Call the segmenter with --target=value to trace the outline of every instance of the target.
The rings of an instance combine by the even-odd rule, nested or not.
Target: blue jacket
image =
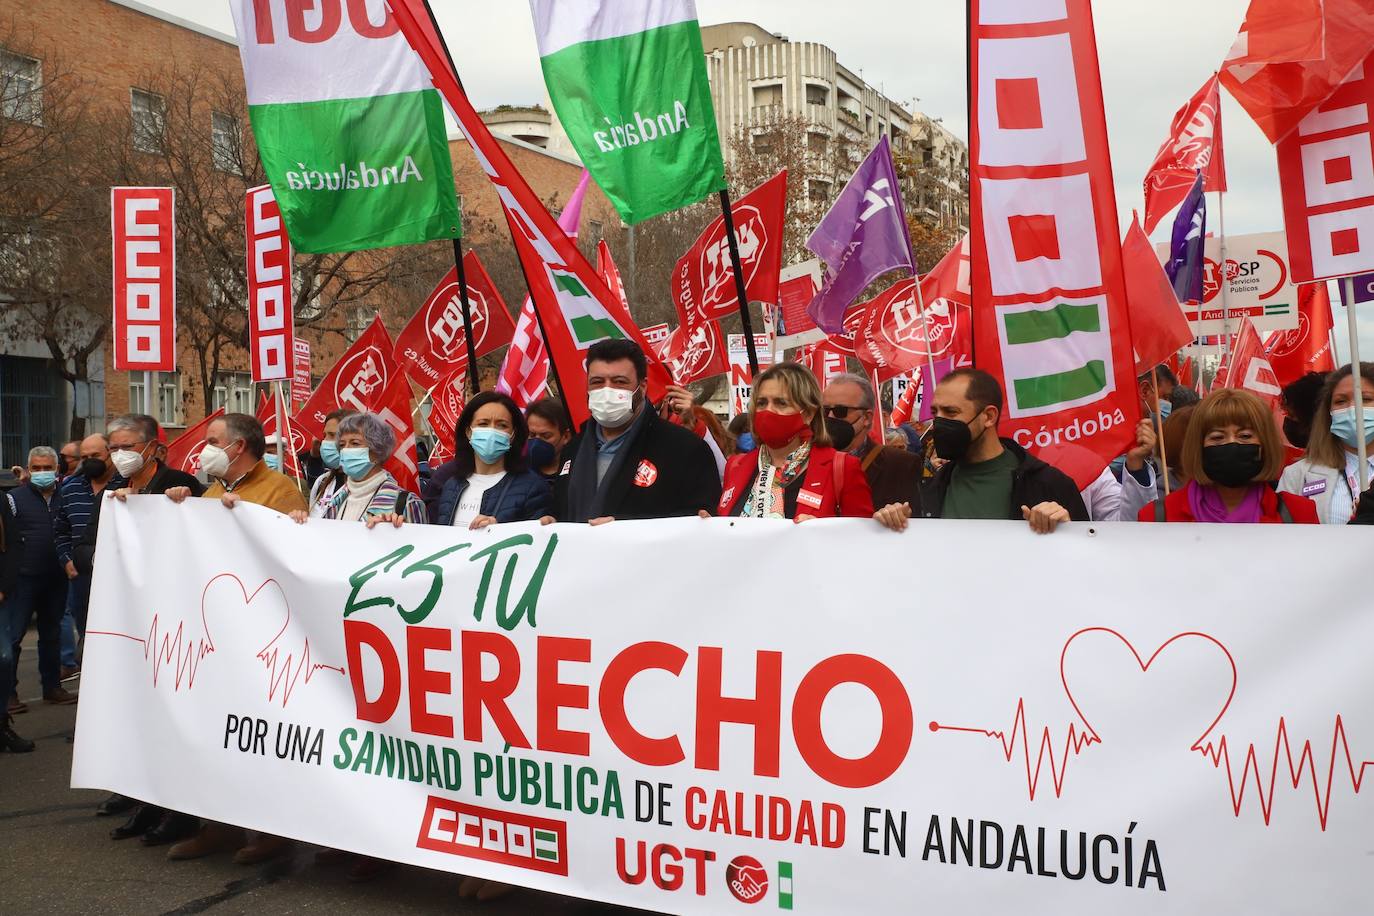
[[[483,494],[481,514],[494,517],[500,522],[530,521],[537,520],[550,513],[552,502],[551,486],[541,475],[529,470],[513,474],[508,473],[502,480]],[[461,496],[469,484],[466,478],[451,477],[444,485],[430,516],[431,524],[451,527]]]
[[[16,514],[17,527],[22,543],[21,576],[65,576],[63,566],[59,561],[54,532],[54,522],[61,499],[55,491],[51,495],[51,500],[45,500],[41,492],[31,483],[26,482],[12,491]]]

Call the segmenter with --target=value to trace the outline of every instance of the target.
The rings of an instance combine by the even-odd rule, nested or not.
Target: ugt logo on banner
[[[176,371],[175,276],[175,190],[171,188],[116,187],[111,189],[113,256],[113,320],[115,345],[114,368],[120,371]]]

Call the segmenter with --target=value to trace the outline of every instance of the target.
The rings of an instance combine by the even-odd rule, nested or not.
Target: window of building
[[[162,154],[165,129],[165,101],[160,95],[136,88],[131,88],[131,105],[134,148],[138,151],[151,154]]]
[[[828,138],[825,134],[817,132],[809,132],[807,136],[808,151],[812,154],[824,156],[828,150]]]
[[[152,415],[161,425],[168,427],[179,427],[184,425],[180,372],[151,372],[155,404],[150,408],[147,384],[149,374],[134,372],[129,374],[129,412]]]
[[[828,87],[822,85],[812,84],[807,84],[806,89],[806,97],[807,103],[811,105],[828,106],[830,99],[830,92]]]
[[[775,136],[772,132],[755,133],[752,138],[752,147],[754,152],[758,154],[769,154],[773,152]]]
[[[814,204],[823,205],[829,201],[831,185],[828,181],[812,179],[807,183],[808,197],[809,201]]]
[[[240,170],[241,136],[239,119],[219,112],[212,112],[211,123],[212,156],[214,166],[217,170],[233,174],[239,174]]]
[[[212,394],[211,412],[222,408],[228,413],[244,413],[252,415],[255,411],[254,390],[250,373],[242,372],[218,372],[215,376]]]
[[[771,85],[757,86],[752,88],[752,104],[755,109],[777,110],[783,106],[783,86],[776,84]]]
[[[50,360],[0,355],[0,438],[0,466],[26,465],[29,448],[40,445],[57,446],[66,441],[72,409],[68,406],[66,395],[69,388],[51,366]]]
[[[41,65],[40,61],[0,49],[0,117],[12,120],[37,124],[41,122],[42,105],[41,82]]]
[[[353,306],[349,311],[345,333],[347,340],[351,343],[359,339],[372,323],[376,314],[373,308],[364,304]]]

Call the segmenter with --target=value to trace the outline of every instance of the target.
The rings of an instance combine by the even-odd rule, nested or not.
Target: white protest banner
[[[1205,243],[1204,299],[1201,307],[1184,305],[1184,312],[1198,337],[1224,333],[1226,308],[1229,305],[1230,332],[1234,333],[1242,318],[1249,317],[1262,336],[1274,331],[1296,329],[1299,324],[1299,296],[1290,271],[1287,239],[1284,233],[1226,236],[1227,256],[1225,275],[1229,281],[1228,298],[1224,304],[1221,294],[1221,239],[1208,237]],[[1169,258],[1168,243],[1155,246],[1163,264]]]
[[[175,247],[175,188],[115,187],[111,191],[113,298],[114,369],[122,371],[177,371]]]
[[[727,341],[731,395],[729,406],[729,414],[731,418],[747,412],[752,395],[753,376],[749,362],[747,344],[744,334],[730,334]],[[764,335],[754,334],[756,352],[760,370],[772,365],[773,359],[769,339]]]
[[[1261,526],[1070,525],[1046,538],[1009,523],[927,521],[898,536],[860,519],[787,522],[685,519],[586,526],[499,525],[479,532],[310,520],[303,529],[264,508],[138,496],[107,504],[98,545],[72,781],[237,825],[382,858],[657,911],[726,914],[752,902],[802,913],[1353,913],[1367,910],[1374,745],[1374,616],[1362,602],[1374,533],[1364,529],[1291,527],[1281,533],[1292,556],[1322,558],[1320,575],[1253,575],[1253,558],[1271,550],[1277,530]],[[658,559],[670,551],[736,575],[699,577],[690,590],[665,585]],[[1169,572],[1173,602],[1121,580],[1144,557]],[[871,578],[859,612],[847,581],[819,569],[900,568],[901,575]]]
[[[248,189],[245,201],[246,245],[247,259],[246,271],[249,306],[249,334],[253,382],[276,382],[292,379],[295,367],[294,328],[294,305],[291,244],[270,184]]]

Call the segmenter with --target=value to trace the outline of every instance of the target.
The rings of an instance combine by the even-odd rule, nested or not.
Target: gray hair
[[[834,377],[829,384],[833,385],[839,383],[856,385],[861,390],[861,400],[860,409],[872,410],[876,403],[876,396],[874,388],[870,380],[864,376],[852,373],[844,373]]]
[[[50,459],[57,463],[59,457],[57,451],[48,446],[36,446],[31,449],[28,454],[27,461],[31,464],[35,458],[44,459]]]
[[[377,415],[372,413],[356,413],[341,418],[339,422],[338,435],[341,439],[347,433],[361,433],[368,444],[368,449],[376,464],[382,464],[391,457],[396,445],[395,435],[391,427]]]
[[[256,459],[261,460],[266,449],[262,424],[254,417],[246,414],[234,413],[228,413],[219,418],[219,422],[223,422],[227,433],[231,440],[243,440],[247,451]]]
[[[133,432],[141,437],[144,442],[157,441],[159,432],[159,426],[156,420],[151,416],[139,414],[130,414],[116,417],[107,426],[107,439],[117,431],[123,430]]]

